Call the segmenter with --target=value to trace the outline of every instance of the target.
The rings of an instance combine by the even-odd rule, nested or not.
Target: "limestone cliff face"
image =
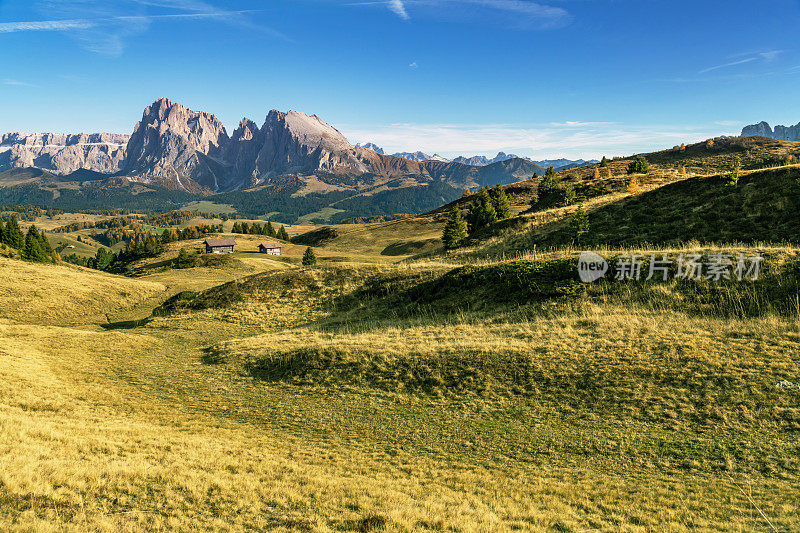
[[[742,131],[741,136],[761,136],[779,140],[794,141],[800,141],[800,123],[793,126],[788,126],[779,125],[775,126],[774,130],[770,127],[769,123],[763,121],[756,124],[745,126]]]
[[[129,135],[103,133],[87,134],[61,134],[45,133],[39,134],[9,133],[0,136],[0,171],[7,170],[12,168],[33,167],[48,171],[52,173],[62,175],[84,169],[112,175],[118,171],[123,160]]]
[[[230,167],[227,172],[226,189],[237,189],[249,187],[257,184],[259,179],[256,169],[256,159],[264,144],[264,135],[256,123],[247,118],[243,118],[238,127],[233,133],[223,152],[223,159]]]
[[[130,181],[195,192],[225,191],[243,189],[267,183],[285,175],[309,176],[320,171],[327,174],[326,180],[333,185],[352,188],[373,187],[390,179],[403,178],[410,184],[422,184],[434,181],[442,181],[458,187],[494,182],[506,183],[529,177],[537,169],[518,158],[484,166],[465,165],[437,157],[425,157],[423,161],[387,155],[366,147],[353,147],[339,131],[316,116],[294,111],[270,111],[261,127],[248,118],[243,119],[230,138],[220,120],[210,113],[194,111],[162,97],[146,108],[131,135],[96,134],[86,135],[32,134],[5,134],[0,141],[0,171],[16,167],[34,167],[64,175],[83,168]]]
[[[221,158],[225,146],[229,139],[221,122],[213,114],[193,111],[162,97],[144,110],[142,120],[136,125],[128,143],[126,158],[121,170],[122,175],[143,177],[153,183],[172,188],[190,190],[204,189],[219,190],[221,181],[225,173],[225,165]]]
[[[369,170],[357,156],[355,149],[341,133],[315,115],[310,116],[297,111],[283,112],[272,110],[268,115],[261,129],[264,139],[264,143],[256,159],[256,171],[260,179],[265,180],[275,176],[296,173],[307,173],[319,170],[337,173],[348,173],[363,174]]]

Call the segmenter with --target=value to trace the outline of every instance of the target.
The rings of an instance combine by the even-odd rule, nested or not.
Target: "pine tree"
[[[192,262],[188,252],[186,248],[181,248],[177,257],[174,263],[174,267],[178,269],[182,269],[189,268]]]
[[[42,247],[38,232],[35,226],[31,225],[26,234],[24,244],[21,255],[23,259],[30,261],[41,262],[47,262],[49,259]]]
[[[54,251],[51,246],[43,230],[38,233],[38,236],[42,250],[46,256],[46,261],[54,261]]]
[[[600,163],[600,167],[607,167],[608,163],[606,156],[603,156],[601,161]]]
[[[276,238],[283,241],[287,241],[291,240],[284,226],[282,225],[279,229],[276,235]],[[313,255],[313,250],[312,253]]]
[[[461,210],[456,207],[454,207],[451,212],[450,217],[447,222],[444,229],[442,238],[445,249],[454,249],[461,245],[467,238],[467,226],[461,214]]]
[[[478,230],[496,221],[497,219],[497,214],[494,208],[491,197],[484,187],[478,193],[468,211],[467,220],[470,234],[474,234]]]
[[[573,204],[576,198],[576,194],[571,184],[566,184],[562,192],[562,196],[561,205],[564,206],[568,206]]]
[[[307,247],[304,253],[302,260],[302,264],[305,266],[311,266],[317,264],[317,259],[315,253],[311,247]]]
[[[584,210],[582,204],[579,205],[575,213],[570,222],[569,230],[571,236],[576,244],[585,243],[589,234],[590,226],[588,216]]]
[[[270,221],[267,221],[265,230],[265,234],[270,237],[275,238],[277,234],[275,230]]]
[[[15,217],[8,218],[4,232],[4,242],[11,247],[19,250],[23,248],[25,241],[23,234]]]
[[[498,185],[492,189],[491,195],[492,199],[492,204],[495,210],[498,219],[507,219],[510,215],[510,204],[506,193],[504,189]]]
[[[628,174],[645,174],[649,173],[649,164],[647,160],[642,156],[638,156],[633,160],[629,164],[627,170]]]
[[[236,234],[240,234],[242,233],[241,224],[237,221],[238,222],[234,222],[231,232],[232,233]]]
[[[730,186],[736,186],[738,183],[741,167],[742,166],[740,157],[736,157],[729,173],[727,185]]]
[[[0,219],[0,244],[5,243],[4,235],[5,233],[5,227],[3,223],[2,219]]]
[[[104,248],[100,248],[96,255],[97,269],[104,270],[108,269],[115,258],[115,254],[109,251]]]

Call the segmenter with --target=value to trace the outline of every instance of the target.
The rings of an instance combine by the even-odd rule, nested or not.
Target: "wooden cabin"
[[[280,243],[263,243],[259,245],[259,252],[271,255],[281,255],[282,247]]]
[[[235,240],[231,238],[226,239],[209,239],[204,242],[206,249],[206,253],[220,254],[223,253],[233,253],[235,244],[236,244]]]

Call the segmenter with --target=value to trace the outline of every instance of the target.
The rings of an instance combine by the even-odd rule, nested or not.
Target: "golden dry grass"
[[[165,316],[133,329],[101,329],[108,302],[70,289],[77,281],[97,287],[124,281],[134,287],[206,288],[217,284],[209,268],[151,274],[157,283],[0,259],[7,289],[35,274],[45,288],[25,296],[38,325],[10,314],[0,328],[0,529],[13,531],[266,530],[291,531],[366,531],[372,526],[392,531],[535,531],[768,530],[760,509],[780,531],[798,529],[797,391],[774,387],[781,379],[799,383],[800,319],[793,317],[735,320],[662,312],[619,301],[566,306],[557,300],[545,305],[504,306],[491,310],[408,316],[340,314],[327,304],[378,274],[389,277],[439,272],[448,265],[352,266],[337,273],[307,268],[308,287],[289,285],[286,270],[260,273],[272,285],[241,281],[247,297],[234,305]],[[285,359],[301,351],[309,357],[334,353],[344,365],[324,365],[309,372],[253,377],[251,364]],[[49,299],[62,297],[81,303],[81,327],[50,326]],[[475,373],[471,384],[451,381],[442,359]],[[415,381],[393,371],[412,360],[420,377],[434,379],[415,390]],[[130,313],[150,310],[153,301],[119,296],[122,307],[139,303]],[[520,360],[536,379],[525,381],[514,373]],[[219,275],[237,277],[237,269]],[[202,364],[209,354],[216,364]]]
[[[166,287],[158,283],[130,279],[71,265],[44,265],[0,258],[0,318],[22,323],[37,324],[82,324],[93,319],[98,320],[107,313],[114,313],[130,308],[147,299],[162,294]]]

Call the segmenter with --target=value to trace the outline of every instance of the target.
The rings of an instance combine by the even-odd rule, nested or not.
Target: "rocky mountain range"
[[[237,190],[266,185],[283,176],[293,176],[306,183],[324,182],[326,190],[373,188],[390,181],[406,186],[417,186],[436,181],[458,188],[511,183],[542,173],[544,169],[528,161],[503,154],[503,159],[484,165],[471,165],[421,153],[387,155],[375,145],[353,146],[339,131],[316,116],[294,111],[270,111],[261,127],[246,117],[229,136],[220,120],[210,113],[192,110],[162,97],[146,108],[131,135],[105,134],[5,134],[0,142],[0,171],[16,168],[37,168],[60,176],[83,170],[138,183],[191,192],[213,192]]]
[[[793,126],[776,125],[774,129],[767,122],[763,121],[756,124],[749,125],[744,127],[741,133],[742,137],[761,136],[780,140],[793,141],[800,141],[800,123]]]
[[[0,136],[0,170],[29,167],[37,168],[59,174],[70,173],[80,169],[87,169],[106,174],[113,174],[119,171],[125,155],[130,135],[101,133],[93,134],[54,134],[50,133],[38,134],[8,133]]]
[[[432,160],[434,161],[453,162],[473,166],[487,166],[496,163],[518,158],[523,159],[541,167],[546,168],[552,166],[556,169],[566,169],[600,162],[597,160],[582,160],[584,159],[570,160],[565,158],[536,161],[528,157],[499,152],[495,157],[491,158],[481,155],[477,155],[468,157],[464,156],[459,156],[450,160],[437,154],[429,155],[421,151],[415,152],[401,152],[392,154],[395,156],[419,162]],[[372,150],[379,154],[385,154],[384,149],[371,142],[356,145],[356,146]]]

